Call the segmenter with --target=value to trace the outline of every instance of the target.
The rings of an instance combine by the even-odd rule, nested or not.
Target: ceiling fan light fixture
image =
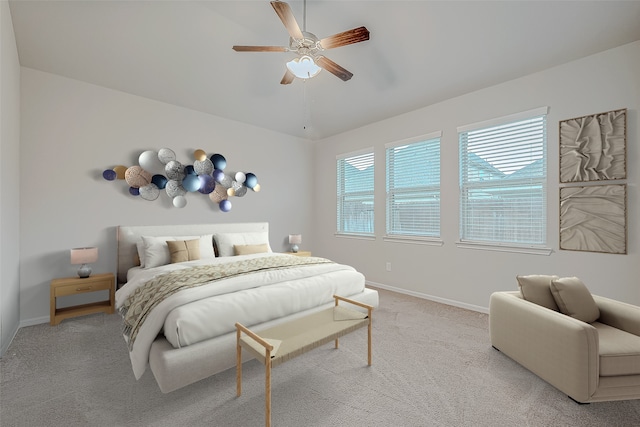
[[[303,55],[286,63],[287,69],[292,73],[298,78],[303,79],[307,79],[311,78],[315,76],[321,71],[321,67],[316,64],[311,56]]]

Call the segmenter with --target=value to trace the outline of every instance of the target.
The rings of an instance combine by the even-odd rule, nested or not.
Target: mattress
[[[247,326],[258,324],[331,302],[333,295],[351,295],[361,292],[364,288],[364,276],[350,267],[335,265],[327,266],[323,264],[322,268],[306,268],[314,275],[293,280],[284,280],[279,282],[199,300],[172,310],[165,320],[163,330],[166,338],[176,349],[224,334],[235,330],[235,321]]]
[[[365,285],[364,276],[350,266],[329,262],[262,271],[228,278],[178,292],[157,305],[147,317],[130,351],[132,366],[138,379],[147,367],[150,346],[161,332],[174,348],[180,348],[217,337],[232,332],[236,321],[250,326],[286,316],[331,302],[334,294],[347,296],[363,292]],[[265,253],[230,257],[224,257],[173,264],[152,268],[138,269],[127,276],[131,279],[116,292],[116,307],[120,308],[129,295],[150,280],[165,273],[200,265],[217,264],[249,258],[288,256],[282,254]]]

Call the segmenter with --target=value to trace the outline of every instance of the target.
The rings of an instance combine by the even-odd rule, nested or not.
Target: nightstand
[[[68,278],[61,278],[52,280],[50,284],[50,325],[56,325],[65,319],[100,312],[111,314],[115,312],[115,279],[112,273],[93,275],[87,278],[72,277]],[[110,295],[108,300],[85,304],[62,308],[56,308],[56,298],[99,291],[108,290]]]
[[[286,254],[298,256],[305,257],[311,257],[311,252],[309,251],[299,251],[295,253],[293,252],[285,252]]]

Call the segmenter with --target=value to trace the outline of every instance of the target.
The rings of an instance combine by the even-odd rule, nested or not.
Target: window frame
[[[385,144],[385,234],[382,238],[386,241],[390,241],[410,243],[428,244],[441,246],[443,242],[441,238],[441,147],[442,130],[429,133],[406,139]],[[393,183],[396,173],[390,173],[391,170],[396,171],[395,167],[391,168],[393,149],[404,146],[416,145],[433,143],[437,144],[437,183],[421,185],[413,187],[409,190],[406,188],[394,187]],[[395,195],[401,194],[421,192],[423,191],[432,194],[436,193],[438,207],[437,210],[437,230],[429,230],[421,232],[411,233],[404,233],[399,230],[392,230],[393,226],[393,216],[395,212],[392,205]],[[407,171],[398,170],[400,174]]]
[[[340,154],[336,156],[336,230],[335,235],[341,237],[365,238],[366,239],[375,238],[375,154],[374,146],[367,148],[347,153]],[[344,163],[348,163],[348,160],[364,156],[371,156],[371,177],[370,188],[364,189],[356,193],[345,193]],[[359,231],[346,231],[344,225],[345,219],[343,213],[345,209],[345,197],[350,196],[370,199],[371,206],[369,222],[371,232]]]
[[[458,127],[458,133],[459,151],[458,155],[459,163],[459,239],[456,243],[457,247],[465,249],[476,249],[534,254],[548,255],[553,251],[548,246],[548,170],[547,166],[548,140],[548,127],[547,123],[548,107],[541,107],[534,109],[489,120]],[[541,193],[543,198],[543,205],[542,216],[540,224],[543,228],[541,235],[543,241],[530,243],[522,242],[474,239],[464,235],[465,207],[465,196],[469,189],[488,188],[494,190],[500,188],[500,185],[477,184],[474,186],[473,181],[464,183],[463,156],[468,152],[463,141],[463,134],[474,131],[479,131],[499,126],[512,124],[537,117],[544,117],[542,152],[543,158],[543,176],[528,180],[529,184],[542,185]],[[501,188],[513,189],[514,185],[506,185]],[[514,180],[514,184],[518,181]]]

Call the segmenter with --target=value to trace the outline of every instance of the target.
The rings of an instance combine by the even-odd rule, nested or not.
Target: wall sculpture
[[[626,109],[617,110],[565,120],[559,123],[560,147],[560,183],[626,179]]]
[[[186,197],[188,193],[204,194],[219,207],[222,212],[228,212],[232,206],[229,197],[243,197],[249,189],[255,192],[260,191],[260,185],[254,173],[237,172],[233,175],[224,172],[227,164],[224,156],[217,153],[210,156],[203,150],[199,149],[193,152],[193,164],[184,164],[177,160],[174,152],[166,147],[157,151],[148,150],[141,153],[138,160],[138,165],[128,167],[120,165],[103,171],[103,178],[109,181],[118,180],[125,180],[129,187],[129,194],[150,201],[156,200],[163,192],[171,198],[173,206],[179,208],[185,207],[187,203]]]
[[[626,185],[622,184],[612,185],[572,186],[560,188],[560,249],[621,254],[626,254],[627,250],[626,239]]]

